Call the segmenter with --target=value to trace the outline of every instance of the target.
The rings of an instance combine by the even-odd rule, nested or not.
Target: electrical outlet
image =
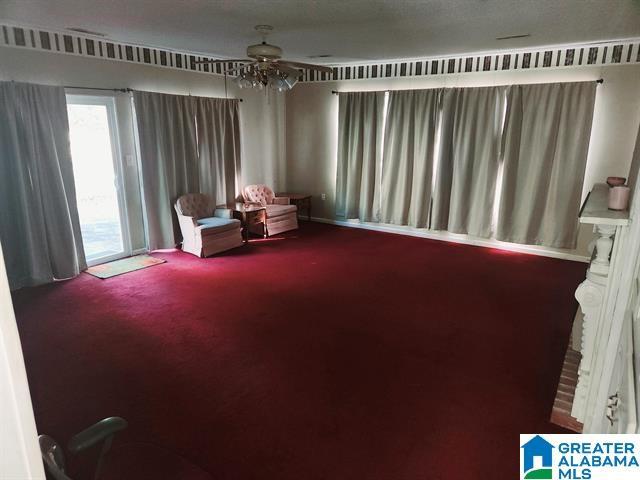
[[[324,202],[326,199],[326,194],[324,193],[321,194],[321,198]]]

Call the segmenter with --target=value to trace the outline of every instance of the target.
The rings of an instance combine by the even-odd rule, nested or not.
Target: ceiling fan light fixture
[[[261,90],[264,88],[264,84],[257,76],[253,76],[251,79],[251,86],[256,89]]]
[[[287,77],[283,79],[284,83],[285,83],[288,90],[290,90],[294,87],[297,82],[298,84],[298,78],[287,76]]]
[[[282,77],[276,72],[270,72],[267,77],[268,85],[271,89],[279,91],[283,91],[285,87]]]
[[[282,92],[290,90],[297,84],[305,69],[331,74],[333,69],[328,66],[311,64],[282,59],[282,48],[266,43],[266,37],[274,28],[267,25],[257,25],[256,30],[263,35],[263,43],[251,45],[247,48],[248,59],[206,60],[195,61],[195,63],[216,64],[226,64],[227,68],[223,73],[237,75],[233,80],[239,88],[253,88],[261,90],[267,87]],[[322,54],[317,57],[326,57],[330,54]],[[241,65],[233,66],[234,62]]]
[[[252,88],[253,84],[251,80],[249,79],[247,74],[244,71],[233,80],[240,89],[248,88]]]

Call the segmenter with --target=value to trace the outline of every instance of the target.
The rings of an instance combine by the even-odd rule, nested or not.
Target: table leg
[[[243,213],[244,233],[244,243],[248,245],[249,239],[249,229],[248,216],[246,212]]]

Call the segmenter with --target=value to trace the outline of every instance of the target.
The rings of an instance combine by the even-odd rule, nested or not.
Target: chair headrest
[[[175,205],[176,210],[179,214],[197,218],[202,218],[210,216],[213,210],[213,207],[211,199],[208,195],[200,193],[191,193],[179,197]]]
[[[244,188],[244,195],[245,201],[260,203],[264,206],[268,205],[273,203],[274,193],[272,189],[265,185],[261,184],[256,184],[254,185],[249,185]]]

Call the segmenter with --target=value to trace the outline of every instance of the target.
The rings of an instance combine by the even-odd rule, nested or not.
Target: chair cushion
[[[267,217],[271,217],[271,218],[280,216],[292,213],[297,211],[297,207],[294,205],[284,205],[272,204],[270,205],[266,205]]]
[[[236,219],[232,219],[216,217],[209,217],[203,218],[197,220],[198,225],[202,227],[201,232],[202,235],[206,235],[224,232],[240,228],[240,221]]]

